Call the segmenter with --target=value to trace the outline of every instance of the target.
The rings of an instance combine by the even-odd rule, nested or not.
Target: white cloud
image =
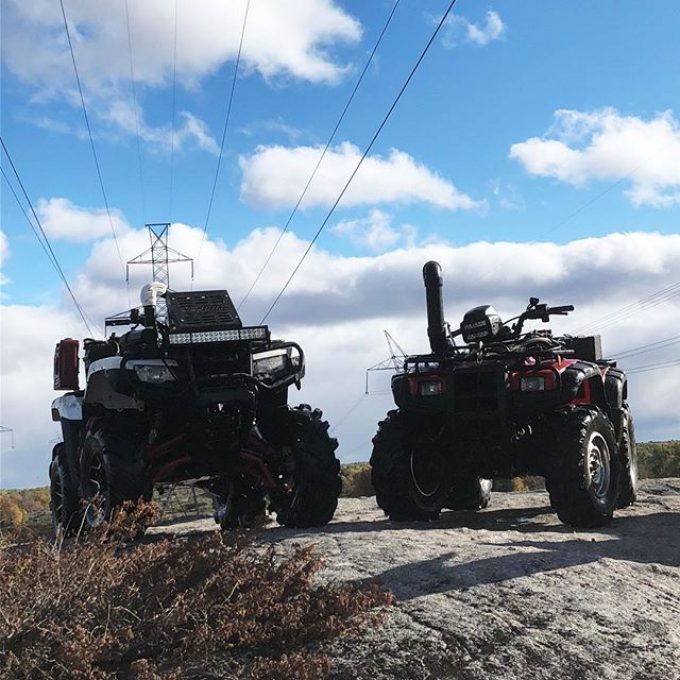
[[[281,135],[286,136],[290,143],[295,143],[302,135],[302,131],[298,128],[287,123],[281,118],[276,119],[253,122],[247,124],[240,127],[238,132],[244,135],[249,136],[263,133],[275,135]]]
[[[348,68],[335,59],[329,48],[339,43],[356,43],[361,37],[361,25],[332,0],[259,0],[250,6],[242,57],[244,70],[259,71],[266,79],[286,75],[318,83],[336,83]],[[9,69],[22,80],[52,93],[73,85],[73,77],[59,4],[50,0],[8,0],[3,6],[3,57]],[[190,88],[236,57],[245,8],[245,0],[225,2],[221,0],[180,0],[178,4],[177,37],[177,74],[181,84]],[[96,92],[128,82],[130,71],[128,41],[124,3],[105,0],[69,0],[66,7],[82,81],[89,91]],[[166,0],[129,0],[130,20],[136,81],[149,86],[165,85],[172,79],[175,17],[173,3]]]
[[[40,199],[37,204],[36,209],[42,225],[48,235],[56,239],[74,242],[84,242],[97,240],[111,235],[112,224],[117,236],[129,231],[130,227],[120,211],[114,209],[110,210],[111,221],[105,209],[98,208],[94,209],[81,207],[74,204],[67,199],[55,197],[48,199]]]
[[[131,37],[135,79],[140,101],[146,88],[168,87],[176,71],[179,86],[191,91],[237,56],[246,0],[179,0],[178,5],[176,70],[174,62],[175,3],[168,0],[129,0]],[[352,67],[339,61],[332,50],[339,44],[355,44],[362,36],[361,25],[332,0],[259,0],[250,4],[240,71],[243,76],[256,72],[267,80],[294,78],[316,83],[336,84]],[[144,122],[142,112],[137,123],[130,102],[130,56],[124,1],[70,0],[66,5],[73,45],[89,112],[118,132],[135,135],[138,126],[141,139],[155,146],[168,147],[170,138],[169,126],[153,127]],[[80,107],[59,2],[8,0],[3,5],[2,60],[9,71],[33,89],[32,104],[62,97],[73,106]],[[217,148],[204,123],[190,113],[183,112],[184,123],[175,134],[176,146],[189,142],[206,151],[216,154]],[[66,122],[42,116],[37,118],[37,124],[64,132],[75,132]],[[99,136],[108,132],[98,129]]]
[[[219,155],[219,146],[208,130],[206,123],[192,114],[186,111],[179,112],[178,117],[182,124],[176,125],[174,133],[170,124],[159,127],[150,126],[145,120],[143,110],[134,108],[129,102],[117,100],[110,103],[105,110],[101,112],[102,119],[114,124],[118,129],[131,135],[139,133],[140,139],[164,151],[181,148],[187,141],[196,147],[215,155]]]
[[[424,202],[442,208],[453,210],[469,210],[483,207],[482,203],[461,192],[451,183],[403,151],[392,149],[387,157],[375,155],[366,158],[341,202],[343,207],[371,204]],[[239,161],[242,172],[241,198],[252,205],[279,208],[295,205],[322,151],[319,147],[305,146],[289,147],[274,145],[257,147],[253,154],[241,157]],[[317,206],[330,207],[360,160],[362,153],[358,147],[347,141],[329,149],[302,203],[303,208]]]
[[[530,174],[552,177],[580,188],[591,180],[608,181],[628,181],[632,187],[625,193],[635,206],[647,205],[665,207],[680,204],[680,128],[671,111],[666,111],[648,120],[633,116],[623,116],[611,107],[593,112],[583,112],[572,110],[559,110],[555,112],[553,124],[545,137],[534,137],[511,146],[510,157],[519,161]]]
[[[629,233],[575,241],[562,245],[551,243],[476,242],[461,247],[445,243],[420,245],[365,257],[344,257],[315,247],[269,321],[276,336],[298,341],[305,350],[309,365],[301,394],[291,391],[290,403],[309,402],[322,408],[333,425],[364,392],[364,369],[387,356],[382,329],[388,329],[408,352],[427,351],[426,320],[421,267],[429,259],[438,259],[444,268],[446,317],[455,328],[465,310],[482,303],[494,303],[505,319],[523,309],[531,294],[553,304],[576,304],[576,313],[555,323],[558,332],[572,331],[676,281],[680,250],[680,235]],[[1,485],[44,484],[55,429],[50,420],[51,360],[55,342],[63,337],[83,337],[83,331],[65,296],[60,304],[48,307],[9,305],[2,307],[0,386],[3,398],[3,425],[15,428],[16,450],[3,452]],[[227,287],[236,301],[240,300],[280,232],[274,228],[258,229],[231,247],[218,240],[206,240],[193,289]],[[631,376],[630,398],[640,439],[677,438],[680,426],[675,398],[680,368]],[[114,244],[108,238],[94,244],[90,257],[73,285],[89,316],[97,320],[129,306]],[[680,296],[657,307],[628,317],[616,326],[602,327],[604,352],[615,353],[671,336],[667,320],[680,314]],[[257,323],[308,244],[291,232],[284,234],[279,251],[247,305],[240,310],[244,323]],[[338,430],[341,456],[367,460],[371,441],[378,420],[391,405],[390,395],[370,396]],[[170,246],[195,258],[203,229],[175,223],[170,230]],[[130,230],[119,238],[124,257],[130,258],[149,246],[144,230]],[[630,359],[624,366],[632,367],[672,358],[672,349]],[[132,270],[133,305],[137,303],[137,290],[150,279],[150,268]],[[189,268],[179,265],[171,270],[174,289],[189,287]],[[372,375],[372,387],[387,379],[388,374]]]
[[[447,20],[443,41],[445,47],[452,48],[462,43],[467,42],[482,47],[501,38],[508,29],[497,12],[489,10],[486,14],[484,23],[480,25],[469,21],[462,16],[454,15]]]
[[[489,182],[489,188],[494,198],[503,209],[510,210],[521,210],[525,208],[525,203],[521,194],[516,187],[499,179],[494,179]]]
[[[366,218],[341,221],[330,230],[333,234],[349,238],[353,243],[367,247],[372,250],[377,252],[386,250],[402,241],[412,245],[416,234],[415,228],[410,225],[402,225],[397,228],[392,226],[391,216],[378,209],[373,209]]]

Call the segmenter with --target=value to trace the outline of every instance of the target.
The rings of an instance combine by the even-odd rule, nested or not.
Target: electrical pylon
[[[170,263],[191,262],[191,278],[194,279],[194,266],[193,259],[168,246],[168,230],[171,223],[150,223],[145,225],[149,231],[150,243],[150,248],[127,262],[126,271],[126,280],[129,281],[130,265],[146,265],[151,264],[153,281],[165,284],[169,289],[170,285]],[[165,322],[167,311],[164,298],[159,298],[156,313],[158,319]]]

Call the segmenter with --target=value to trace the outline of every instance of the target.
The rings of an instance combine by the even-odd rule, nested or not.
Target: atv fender
[[[83,417],[82,410],[83,398],[82,394],[68,393],[53,400],[51,408],[53,422],[59,422],[64,420],[73,421],[82,421]]]
[[[76,485],[78,477],[78,454],[83,428],[83,397],[82,393],[69,393],[55,399],[52,404],[52,420],[61,423],[63,442],[55,446],[52,453],[52,461],[61,453],[64,458],[63,463],[65,470],[70,477],[71,483]]]
[[[107,409],[118,411],[128,409],[140,411],[144,410],[144,404],[133,396],[121,392],[118,388],[124,376],[125,370],[132,368],[137,364],[143,364],[162,365],[162,361],[155,359],[126,361],[123,357],[114,356],[100,359],[91,363],[89,368],[84,399],[86,404],[100,405]]]

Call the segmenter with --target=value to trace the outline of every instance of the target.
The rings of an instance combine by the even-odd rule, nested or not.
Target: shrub
[[[367,463],[350,463],[342,466],[341,471],[343,485],[342,494],[343,497],[354,497],[369,496],[376,495],[371,480],[371,466]]]
[[[658,442],[638,443],[637,447],[640,477],[649,478],[680,477],[680,440]]]
[[[325,677],[331,666],[321,647],[324,640],[357,631],[360,624],[379,615],[377,608],[390,603],[390,596],[374,587],[317,584],[315,577],[323,565],[311,547],[298,547],[286,556],[240,537],[225,545],[218,533],[206,533],[127,545],[120,538],[136,531],[133,525],[95,533],[55,549],[40,539],[24,540],[0,552],[0,637],[3,641],[0,668],[2,677],[23,678],[85,679],[134,678],[141,680],[200,678],[294,678],[302,680]]]
[[[49,508],[49,488],[44,486],[39,488],[29,489],[0,491],[0,528],[17,528],[23,525],[34,515],[47,512]]]

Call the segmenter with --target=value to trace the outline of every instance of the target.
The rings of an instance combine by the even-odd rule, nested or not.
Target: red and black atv
[[[529,320],[548,322],[551,315],[566,315],[574,306],[549,307],[533,297],[525,312],[505,323],[491,306],[479,306],[466,313],[458,331],[451,332],[443,317],[441,268],[435,261],[424,265],[430,353],[406,358],[403,371],[392,378],[392,390],[398,409],[390,411],[373,439],[372,478],[379,506],[395,521],[427,520],[437,518],[442,509],[476,510],[488,506],[492,479],[536,474],[544,477],[551,501],[562,523],[580,527],[598,527],[610,522],[615,509],[631,505],[636,498],[637,466],[633,424],[627,400],[627,379],[614,362],[602,359],[599,337],[554,337],[549,330],[523,332],[524,323]],[[456,344],[455,337],[462,336],[464,344]]]

